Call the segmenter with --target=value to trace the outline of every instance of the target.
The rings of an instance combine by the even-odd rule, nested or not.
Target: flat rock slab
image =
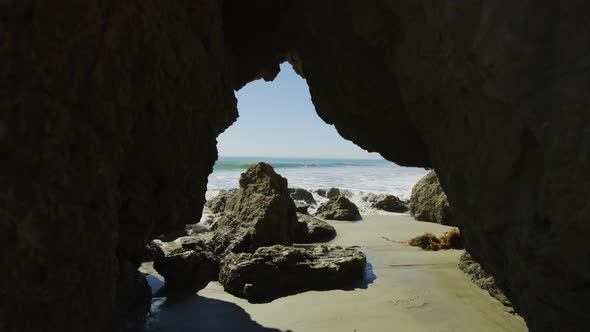
[[[332,225],[323,220],[301,213],[297,213],[298,219],[295,229],[295,243],[311,243],[326,242],[332,240],[336,235],[336,231]]]
[[[291,247],[280,245],[259,248],[253,253],[229,254],[222,265],[219,277],[219,281],[227,292],[247,299],[251,302],[268,302],[279,297],[307,290],[324,290],[341,288],[363,278],[366,264],[366,256],[359,250],[351,247],[345,248],[337,246],[320,246],[310,249]]]

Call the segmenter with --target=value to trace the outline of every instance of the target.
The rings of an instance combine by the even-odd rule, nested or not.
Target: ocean
[[[383,193],[392,194],[403,199],[409,199],[412,188],[419,179],[426,175],[427,171],[421,168],[402,167],[385,160],[297,158],[242,157],[220,157],[216,163],[213,172],[209,177],[207,197],[211,197],[217,194],[220,189],[229,189],[238,187],[239,176],[252,164],[259,162],[268,162],[274,167],[275,171],[287,179],[291,188],[303,188],[308,190],[335,187],[352,191],[356,196],[368,193]]]

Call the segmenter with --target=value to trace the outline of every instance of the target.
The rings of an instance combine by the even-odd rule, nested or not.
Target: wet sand
[[[282,298],[263,304],[253,304],[224,292],[222,286],[216,282],[212,282],[196,296],[182,303],[166,304],[161,300],[155,299],[153,306],[154,316],[148,321],[148,331],[294,331],[298,332],[331,331],[370,332],[391,331],[509,331],[513,332],[528,331],[522,318],[505,312],[504,306],[469,281],[456,265],[463,251],[456,250],[428,252],[396,242],[405,240],[425,232],[440,234],[450,228],[436,224],[419,222],[406,215],[364,216],[364,220],[359,222],[332,222],[339,235],[330,243],[346,246],[359,246],[367,255],[369,264],[366,279],[353,290],[311,291]],[[152,275],[149,280],[155,285],[159,283]]]

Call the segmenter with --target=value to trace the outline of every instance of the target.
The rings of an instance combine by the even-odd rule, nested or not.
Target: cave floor
[[[253,304],[224,292],[222,285],[213,281],[195,297],[184,302],[168,305],[161,299],[155,298],[152,306],[153,316],[148,320],[147,331],[308,331],[368,332],[377,331],[528,331],[522,317],[506,312],[504,306],[475,285],[458,269],[457,264],[462,251],[456,250],[428,252],[396,242],[407,240],[426,231],[440,235],[451,227],[417,221],[406,215],[366,215],[361,222],[332,222],[339,235],[330,243],[345,246],[359,246],[366,253],[369,262],[365,280],[351,290],[311,291],[281,298],[265,304]],[[160,281],[153,276],[149,276],[150,284],[157,286]],[[147,262],[143,267],[145,272],[153,271]]]

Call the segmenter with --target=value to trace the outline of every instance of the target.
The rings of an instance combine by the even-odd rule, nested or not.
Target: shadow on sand
[[[192,297],[177,301],[171,301],[164,298],[154,298],[152,305],[152,312],[145,325],[144,332],[195,332],[199,331],[208,332],[226,332],[230,331],[253,332],[287,332],[277,329],[267,328],[255,322],[245,310],[235,304],[228,302],[196,295]]]

